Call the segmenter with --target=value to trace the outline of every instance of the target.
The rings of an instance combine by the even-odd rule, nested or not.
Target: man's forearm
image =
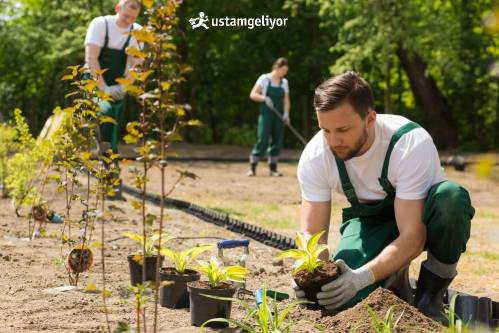
[[[86,61],[89,67],[92,77],[96,78],[99,82],[98,87],[102,90],[105,86],[105,82],[103,79],[102,75],[96,75],[96,72],[101,69],[100,64],[97,58],[91,57],[87,57]]]
[[[328,244],[328,235],[330,223],[331,207],[331,202],[310,202],[302,199],[301,209],[300,230],[303,233],[314,234],[321,231],[325,231],[324,232],[318,243],[324,244]],[[320,259],[324,260],[328,260],[329,256],[329,251],[325,251],[321,253]]]
[[[422,252],[424,247],[424,237],[418,237],[400,236],[386,247],[377,257],[370,261],[367,265],[372,271],[376,281],[383,280],[399,270],[408,264]]]

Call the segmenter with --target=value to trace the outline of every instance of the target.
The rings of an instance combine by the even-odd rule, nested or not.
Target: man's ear
[[[121,7],[119,3],[117,4],[116,4],[115,8],[115,12],[116,14],[120,11]]]
[[[366,116],[367,120],[367,125],[370,126],[374,126],[376,118],[376,111],[375,113],[374,109],[369,108],[368,112]]]

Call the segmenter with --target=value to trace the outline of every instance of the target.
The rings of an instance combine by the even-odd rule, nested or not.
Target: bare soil
[[[16,218],[9,199],[0,199],[0,305],[0,332],[101,332],[105,321],[101,294],[97,291],[101,289],[101,249],[93,247],[93,265],[88,272],[81,274],[78,289],[60,289],[68,284],[68,278],[63,264],[71,249],[61,245],[57,236],[62,226],[51,224],[47,226],[47,235],[27,241],[27,218]],[[248,165],[240,163],[182,163],[171,163],[170,170],[186,168],[200,175],[201,179],[195,182],[185,180],[172,196],[229,212],[232,216],[260,224],[293,237],[299,214],[300,195],[296,177],[296,164],[281,164],[282,178],[269,177],[263,164],[259,167],[257,178],[244,177]],[[467,253],[463,255],[458,268],[459,274],[451,287],[463,291],[499,300],[499,188],[496,182],[478,178],[471,170],[461,174],[448,169],[449,178],[462,183],[470,192],[477,214],[474,220]],[[113,214],[105,223],[106,232],[105,247],[107,289],[112,293],[107,302],[109,318],[114,329],[121,320],[134,326],[136,318],[134,296],[128,289],[130,281],[127,255],[136,253],[138,246],[122,234],[127,231],[140,232],[139,216],[130,205],[132,198],[127,197],[128,202],[108,202],[105,208]],[[279,251],[252,240],[247,266],[251,271],[247,280],[247,289],[252,291],[264,287],[292,294],[290,283],[291,261],[273,261]],[[219,239],[241,239],[238,235],[176,210],[167,210],[166,230],[171,234],[183,237],[168,243],[173,249],[180,250],[200,244],[214,243]],[[320,321],[331,332],[344,332],[336,320],[345,317],[351,325],[357,321],[366,322],[368,314],[359,304],[355,315],[354,308],[334,317],[322,319],[320,311],[301,310],[294,317],[298,323],[294,332],[319,332],[310,322]],[[159,308],[159,332],[199,332],[197,328],[190,326],[190,314],[185,310]],[[383,293],[377,300],[370,303],[381,316],[394,301],[404,312],[403,319],[419,315]],[[334,197],[333,217],[329,240],[331,249],[337,244],[340,210],[346,203],[343,198]],[[60,214],[64,213],[64,199],[53,186],[48,186],[44,195],[51,208]],[[146,303],[148,332],[151,332],[154,305],[152,294]],[[223,252],[229,263],[235,264],[243,254],[241,249]],[[234,302],[233,318],[242,318],[245,314],[243,307]],[[158,191],[158,173],[150,174],[152,191]],[[100,223],[92,231],[91,242],[100,241]],[[411,265],[412,277],[417,276],[419,262],[424,258],[424,254]],[[204,260],[217,254],[215,249],[200,256]],[[159,208],[148,205],[148,211],[159,216]],[[76,205],[73,218],[81,216],[81,205]],[[81,233],[82,228],[74,225],[73,234]],[[167,175],[170,182],[175,178],[173,172]],[[246,297],[247,302],[254,304],[254,298]],[[254,218],[247,218],[246,207]],[[171,262],[165,259],[164,266],[171,266]],[[363,302],[371,302],[369,297]]]
[[[384,319],[387,312],[393,305],[393,322],[398,321],[397,327],[400,332],[440,332],[443,328],[440,324],[424,316],[413,307],[397,297],[390,291],[382,288],[378,288],[364,300],[352,308],[344,311],[332,317],[324,317],[320,319],[320,323],[325,327],[327,332],[350,332],[350,329],[355,328],[355,333],[368,333],[375,332],[370,324],[372,323],[372,318],[367,311],[367,307],[370,307],[380,319]]]

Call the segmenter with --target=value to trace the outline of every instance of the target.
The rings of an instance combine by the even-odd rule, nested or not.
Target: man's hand
[[[274,105],[272,99],[268,96],[266,96],[265,99],[264,103],[265,103],[268,108],[273,109],[274,107]]]
[[[327,310],[337,309],[338,308],[347,302],[357,294],[357,292],[370,285],[376,281],[371,270],[365,265],[358,269],[352,270],[342,259],[335,261],[340,271],[340,275],[337,279],[322,286],[321,291],[317,295],[319,305],[324,305]]]
[[[284,113],[282,118],[284,123],[289,125],[290,123],[289,111],[288,111],[284,112]]]

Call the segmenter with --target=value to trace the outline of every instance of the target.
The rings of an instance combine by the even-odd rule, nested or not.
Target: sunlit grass
[[[297,228],[299,215],[299,205],[281,205],[270,202],[255,202],[251,201],[203,199],[196,202],[198,204],[222,213],[225,213],[232,217],[264,227],[282,229],[289,229],[293,230]]]
[[[484,209],[477,208],[475,218],[486,218],[495,219],[499,219],[499,213],[495,211]]]
[[[497,253],[489,251],[475,251],[469,250],[464,253],[465,256],[469,256],[478,257],[488,260],[497,261],[499,261],[499,253]]]

